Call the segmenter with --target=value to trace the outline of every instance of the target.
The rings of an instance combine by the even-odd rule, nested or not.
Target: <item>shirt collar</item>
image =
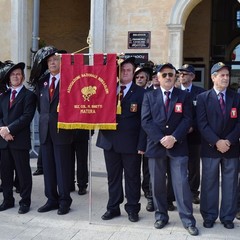
[[[190,91],[191,93],[192,85],[191,83],[188,87],[184,87],[181,83],[181,89],[184,90],[189,89],[189,93]]]
[[[15,94],[17,95],[23,87],[23,83],[22,85],[18,87],[13,89],[11,86],[10,90],[11,88],[11,94],[13,90],[16,90],[17,93]]]

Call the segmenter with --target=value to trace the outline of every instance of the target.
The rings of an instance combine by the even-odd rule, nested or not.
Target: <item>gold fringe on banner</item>
[[[116,130],[117,126],[117,124],[115,123],[104,123],[100,124],[96,123],[91,124],[87,123],[68,123],[58,122],[58,128],[61,129],[69,130],[78,129],[92,130],[97,129],[102,130],[100,129],[109,130]]]

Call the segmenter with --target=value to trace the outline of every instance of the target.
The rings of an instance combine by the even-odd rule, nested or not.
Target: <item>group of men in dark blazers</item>
[[[192,196],[188,182],[188,149],[187,138],[194,121],[201,135],[202,180],[201,189],[200,211],[203,218],[203,226],[206,228],[212,228],[215,222],[218,217],[225,228],[230,229],[234,228],[233,221],[236,215],[237,209],[239,158],[239,139],[240,135],[239,122],[240,97],[237,93],[228,89],[230,77],[230,68],[223,63],[219,62],[214,65],[211,70],[211,76],[213,83],[213,89],[197,94],[195,105],[197,115],[193,118],[191,108],[192,99],[190,94],[185,91],[181,91],[174,87],[174,82],[176,70],[170,63],[160,65],[158,71],[158,78],[160,82],[160,89],[145,94],[142,106],[142,125],[147,134],[148,138],[147,147],[145,155],[149,157],[149,167],[151,178],[156,221],[154,226],[159,229],[163,228],[168,223],[166,182],[167,157],[169,157],[174,192],[180,217],[184,226],[191,235],[198,235],[198,230],[195,226],[196,222],[192,214]],[[221,202],[219,211],[219,188],[220,182],[219,169],[221,169],[222,182],[221,187]],[[190,71],[187,68],[180,71],[185,70],[186,74]]]
[[[120,204],[126,199],[125,209],[131,222],[135,222],[139,220],[141,188],[141,155],[145,154],[149,159],[149,168],[152,186],[152,192],[155,210],[155,228],[160,229],[166,226],[169,220],[166,183],[167,161],[169,162],[174,193],[176,200],[180,218],[184,226],[191,235],[198,235],[198,231],[193,213],[192,202],[192,194],[189,186],[188,169],[188,163],[189,157],[187,137],[192,127],[198,129],[201,135],[202,180],[201,187],[200,211],[203,218],[203,227],[212,228],[218,217],[225,228],[230,229],[234,228],[233,221],[236,215],[237,207],[239,158],[240,116],[240,98],[237,93],[228,89],[230,78],[230,68],[222,62],[214,64],[211,70],[211,76],[213,83],[213,88],[202,93],[197,92],[194,98],[186,91],[174,87],[176,76],[176,68],[170,63],[165,63],[158,66],[157,72],[160,88],[147,92],[133,82],[135,66],[135,58],[129,58],[120,63],[119,82],[117,89],[118,99],[117,130],[99,130],[97,146],[103,148],[108,178],[108,187],[109,197],[107,205],[107,210],[102,217],[103,220],[109,220],[120,215]],[[59,96],[60,64],[60,57],[54,54],[62,51],[55,48],[50,48],[47,55],[42,59],[42,64],[47,64],[48,72],[36,84],[36,96],[23,85],[25,63],[11,64],[4,78],[9,87],[0,97],[0,140],[2,176],[2,183],[4,200],[0,207],[0,212],[14,206],[13,187],[13,172],[16,167],[19,179],[21,199],[19,213],[26,213],[30,210],[32,182],[29,160],[29,151],[31,143],[30,132],[30,124],[33,118],[38,100],[37,108],[40,114],[39,127],[40,139],[43,163],[45,194],[47,198],[46,204],[39,208],[38,212],[46,212],[56,209],[59,215],[65,214],[69,212],[72,201],[70,194],[71,176],[71,166],[69,158],[73,139],[73,131],[57,129]],[[181,75],[191,73],[191,66],[184,67],[179,70]],[[219,210],[219,169],[221,169],[221,202]],[[196,109],[196,117],[192,113],[192,103]],[[123,188],[123,172],[125,179],[125,195]]]

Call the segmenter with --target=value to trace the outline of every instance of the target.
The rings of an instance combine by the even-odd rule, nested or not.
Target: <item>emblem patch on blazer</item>
[[[137,112],[137,104],[136,103],[132,103],[130,106],[130,112]]]
[[[233,118],[237,118],[237,108],[232,108],[231,110],[230,117]]]
[[[176,103],[175,106],[175,113],[182,113],[182,103]]]

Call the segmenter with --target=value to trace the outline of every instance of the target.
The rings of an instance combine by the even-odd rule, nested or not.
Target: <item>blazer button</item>
[[[166,124],[166,128],[169,128],[168,124],[167,126]]]

